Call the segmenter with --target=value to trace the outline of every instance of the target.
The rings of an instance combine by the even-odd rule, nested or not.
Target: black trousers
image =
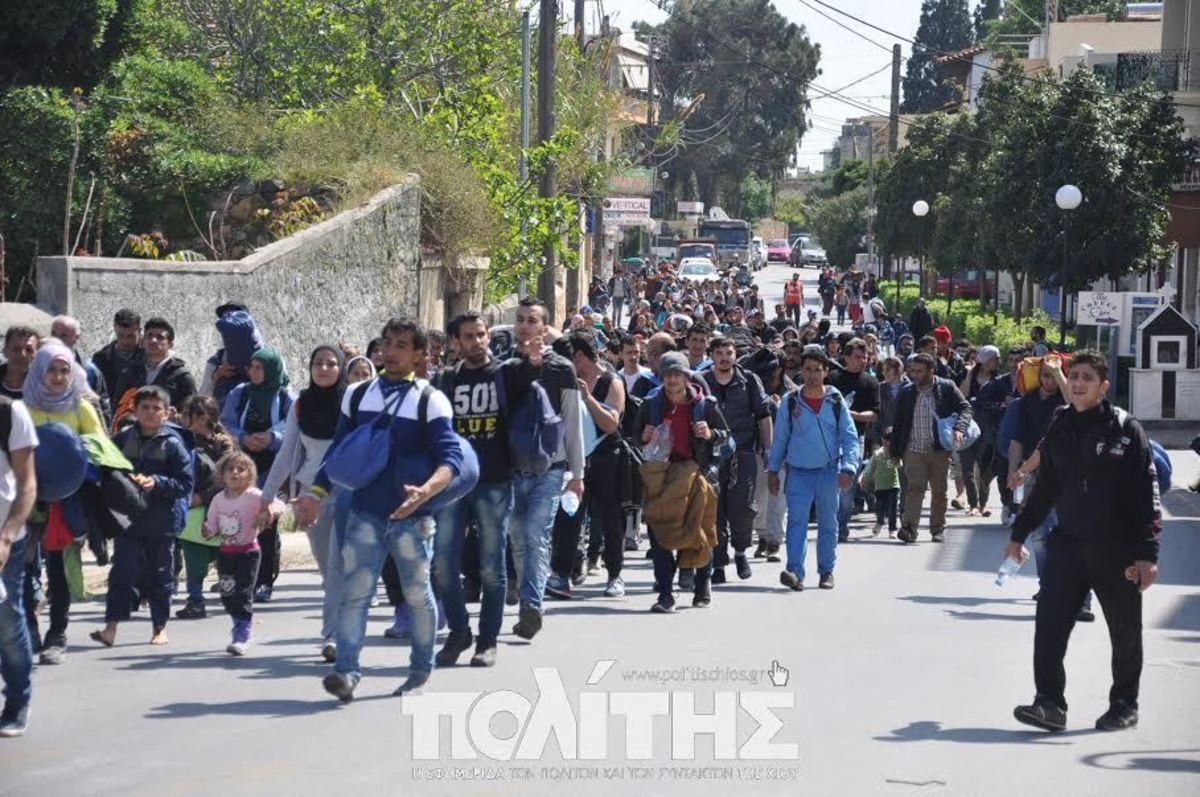
[[[405,602],[396,564],[390,554],[389,554],[385,560],[381,573],[389,603],[393,607],[397,606]]]
[[[39,619],[31,608],[32,604],[26,605],[26,616],[31,642],[35,653],[44,647],[65,646],[69,612],[72,601],[70,589],[66,577],[63,551],[45,551],[44,557],[48,586],[47,594],[49,606],[50,624],[44,639],[40,635]],[[40,578],[40,567],[36,577]]]
[[[656,589],[658,590],[660,599],[668,599],[672,597],[675,575],[678,570],[675,552],[655,545],[652,551],[652,558]],[[713,568],[713,561],[711,557],[704,567],[695,570],[695,585],[694,594],[699,594],[711,580]]]
[[[262,558],[262,550],[252,550],[238,553],[222,551],[218,553],[217,566],[221,599],[227,614],[236,621],[251,621],[253,614],[253,596]]]
[[[281,539],[277,527],[277,520],[272,520],[270,524],[259,533],[258,539],[261,550],[261,563],[258,569],[255,588],[272,587],[279,576],[281,553]]]
[[[880,524],[887,522],[889,531],[897,531],[898,509],[900,489],[878,489],[874,491],[876,521]]]
[[[754,522],[757,512],[756,493],[759,457],[755,451],[738,451],[728,460],[722,463],[719,470],[719,491],[717,513],[718,544],[714,551],[713,567],[722,568],[729,564],[729,547],[731,543],[735,552],[741,554],[752,544]]]
[[[589,457],[585,478],[584,503],[573,518],[560,510],[556,515],[551,542],[551,573],[568,578],[575,566],[581,563],[582,557],[579,553],[585,507],[590,529],[588,547],[589,556],[602,553],[609,580],[619,577],[623,565],[625,521],[620,502],[619,483],[616,475],[619,465],[618,452],[599,450]]]
[[[785,317],[794,321],[794,325],[798,330],[801,326],[802,303],[797,303],[795,304],[785,304]]]
[[[992,462],[992,471],[995,475],[998,489],[1000,494],[1002,506],[1007,507],[1011,510],[1015,511],[1013,492],[1008,486],[1008,479],[1009,461],[1007,456],[1001,456],[998,446]]]
[[[1142,630],[1142,597],[1137,585],[1125,579],[1124,570],[1133,563],[1132,557],[1117,548],[1099,544],[1084,544],[1056,530],[1047,538],[1045,562],[1036,614],[1034,650],[1034,676],[1038,701],[1054,704],[1066,710],[1064,657],[1077,614],[1089,589],[1094,590],[1107,623],[1112,649],[1111,665],[1113,682],[1110,692],[1110,703],[1122,703],[1136,709],[1143,661]]]

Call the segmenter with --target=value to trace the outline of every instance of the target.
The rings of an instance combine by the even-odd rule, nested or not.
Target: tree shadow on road
[[[929,741],[968,744],[1043,744],[1062,745],[1069,744],[1069,738],[1098,733],[1093,729],[1081,729],[1050,734],[1044,731],[1012,729],[986,728],[944,728],[942,723],[937,721],[917,721],[892,731],[890,735],[873,737],[875,741],[896,742],[922,742]]]

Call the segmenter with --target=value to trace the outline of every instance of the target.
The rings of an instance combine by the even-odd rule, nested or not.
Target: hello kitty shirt
[[[206,536],[220,535],[220,551],[226,553],[239,553],[259,549],[257,535],[259,528],[257,520],[261,507],[261,491],[256,488],[250,488],[235,498],[231,498],[225,490],[217,494],[211,502],[204,525]]]

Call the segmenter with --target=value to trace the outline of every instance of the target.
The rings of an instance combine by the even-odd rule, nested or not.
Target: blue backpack
[[[544,387],[537,380],[533,381],[527,394],[513,406],[509,407],[505,381],[505,369],[501,367],[495,370],[495,382],[497,399],[500,410],[505,414],[509,449],[515,471],[539,475],[546,473],[554,462],[565,437],[565,425],[562,418],[555,409]]]
[[[1171,489],[1173,469],[1167,452],[1157,441],[1149,440],[1153,462],[1156,470],[1160,494],[1164,494]]]
[[[332,483],[351,491],[361,490],[371,484],[383,471],[390,461],[392,444],[391,427],[395,419],[395,409],[401,398],[399,393],[385,401],[381,411],[369,424],[354,427],[339,443],[328,452],[325,463],[326,474]],[[356,389],[351,398],[350,420],[352,425],[356,424],[359,404],[375,380],[369,380]],[[421,408],[426,402],[431,388],[427,385],[419,399]]]

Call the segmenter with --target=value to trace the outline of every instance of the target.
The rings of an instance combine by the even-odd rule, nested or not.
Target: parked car
[[[767,242],[767,262],[779,262],[788,263],[791,251],[791,247],[786,239],[772,239]]]
[[[718,279],[719,275],[716,267],[711,259],[704,257],[684,257],[680,264],[679,273],[680,277],[700,281],[710,279]]]
[[[981,298],[983,291],[984,279],[980,270],[970,269],[954,274],[954,298],[960,298],[977,299]],[[946,277],[940,277],[937,281],[936,292],[938,296],[949,296],[950,286],[950,279]],[[995,279],[987,279],[988,296],[993,296],[995,292]]]

